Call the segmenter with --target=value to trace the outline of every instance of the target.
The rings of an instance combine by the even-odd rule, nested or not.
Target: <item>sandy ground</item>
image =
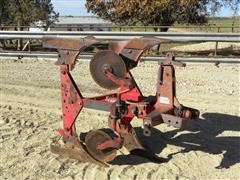
[[[189,122],[189,126],[185,130],[181,131],[163,124],[156,127],[151,138],[141,138],[147,141],[150,148],[158,154],[170,160],[166,163],[158,164],[150,162],[144,158],[128,155],[125,149],[121,149],[118,156],[109,168],[103,168],[96,165],[58,157],[49,151],[49,146],[53,138],[57,136],[55,130],[61,127],[61,110],[59,84],[59,68],[49,61],[23,60],[0,60],[1,66],[1,83],[0,90],[1,96],[0,115],[0,179],[95,179],[99,180],[112,179],[135,179],[139,180],[154,179],[240,179],[240,116],[240,97],[239,93],[240,85],[239,66],[231,65],[218,67],[211,65],[190,65],[185,68],[177,68],[177,95],[181,103],[187,106],[198,108],[201,112],[201,120]],[[155,94],[155,82],[157,74],[157,63],[144,62],[134,69],[133,73],[144,94]],[[88,62],[79,62],[73,74],[84,96],[103,95],[106,91],[98,88],[89,75]],[[86,131],[107,126],[107,113],[85,109],[78,118],[77,125],[78,131]],[[141,121],[133,119],[133,126],[141,126]]]
[[[175,51],[188,52],[193,52],[206,51],[215,50],[216,46],[216,42],[202,42],[204,43],[200,43],[185,45],[179,46],[171,48],[171,50]],[[232,43],[224,42],[220,42],[219,41],[217,50],[227,50],[231,51],[232,50],[239,51],[240,49],[240,43],[236,43],[230,42]]]

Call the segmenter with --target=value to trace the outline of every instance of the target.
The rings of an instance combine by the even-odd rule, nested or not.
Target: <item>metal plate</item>
[[[113,74],[119,78],[125,78],[125,76],[127,72],[125,64],[121,57],[110,50],[106,50],[104,51],[100,51],[95,54],[92,59],[90,63],[90,70],[92,77],[97,84],[102,87],[106,89],[115,89],[119,87],[119,86],[108,78],[106,76],[104,73],[104,70],[105,68],[110,69],[110,70]]]
[[[153,162],[161,163],[163,162],[167,162],[167,159],[163,158],[158,156],[154,153],[147,147],[143,146],[139,140],[136,133],[134,129],[132,128],[130,132],[123,131],[120,133],[121,135],[124,139],[124,144],[123,144],[126,149],[130,152],[130,154],[142,157],[147,159]]]
[[[103,151],[97,149],[97,145],[102,143],[108,140],[109,140],[113,139],[106,133],[100,130],[92,130],[87,134],[85,138],[85,142],[88,152],[96,159],[102,162],[109,162],[113,160],[116,156],[116,149],[107,149]]]
[[[70,50],[81,51],[85,49],[87,47],[98,42],[93,36],[88,36],[84,38],[79,38],[75,39],[71,38],[58,38],[60,37],[54,38],[49,38],[51,37],[44,38],[42,39],[43,45],[43,47],[48,48],[58,49],[65,50]]]
[[[52,153],[57,154],[61,156],[79,160],[79,161],[84,162],[88,162],[92,163],[97,164],[104,167],[108,167],[108,165],[106,163],[99,161],[91,156],[88,152],[84,144],[82,144],[78,138],[74,136],[69,136],[65,138],[64,139],[65,144],[63,145],[62,145],[58,142],[54,142],[50,145],[50,149]]]

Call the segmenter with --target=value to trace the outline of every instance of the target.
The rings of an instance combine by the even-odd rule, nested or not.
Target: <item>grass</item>
[[[234,19],[232,18],[211,18],[209,19],[207,24],[201,25],[196,26],[196,25],[179,24],[177,23],[173,24],[173,25],[169,30],[169,31],[186,32],[231,32],[240,32],[240,17],[236,18],[234,22]],[[126,31],[133,31],[131,32],[141,31],[154,32],[154,31],[153,27],[145,27],[129,26],[125,26],[117,27],[119,26],[114,26],[112,29],[112,31],[121,31],[125,32]],[[233,26],[234,28],[231,27]]]
[[[209,19],[207,24],[198,26],[183,24],[175,24],[168,30],[171,32],[220,32],[229,32],[227,33],[235,32],[239,33],[240,31],[240,17],[238,17],[234,24],[234,29],[232,29],[232,27],[234,19],[232,18],[211,18]],[[172,47],[175,47],[190,44],[194,44],[194,42],[182,43],[177,43],[171,42],[173,43],[168,43],[163,45],[160,47],[160,51],[156,50],[150,51],[149,50],[148,55],[154,55],[168,52]],[[153,27],[126,27],[121,26],[121,31],[133,31],[131,32],[138,31],[143,31],[154,32],[154,31]],[[115,27],[111,30],[116,31],[120,31],[120,27]],[[207,52],[208,54],[214,52]]]

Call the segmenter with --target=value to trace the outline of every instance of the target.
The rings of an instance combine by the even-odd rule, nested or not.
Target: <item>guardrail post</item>
[[[0,42],[0,46],[1,44],[0,49],[2,48],[3,50],[5,47],[5,39],[1,39]],[[0,26],[0,29],[1,31],[4,30],[4,27]]]
[[[217,54],[218,44],[218,42],[216,42],[214,55],[216,58]]]
[[[218,41],[216,41],[215,50],[214,55],[216,58],[217,54],[218,44]],[[218,34],[220,31],[220,27],[218,27]]]

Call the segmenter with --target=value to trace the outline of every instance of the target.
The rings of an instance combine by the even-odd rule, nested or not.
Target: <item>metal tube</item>
[[[209,57],[176,57],[176,60],[182,61],[188,63],[200,64],[203,63],[216,64],[216,65],[221,63],[228,64],[240,64],[240,62],[239,58],[225,58],[217,57],[219,58]],[[1,52],[0,55],[0,57],[6,58],[13,57],[17,57],[24,58],[22,57],[35,58],[45,58],[51,60],[56,60],[57,58],[57,53],[51,53],[37,52],[32,53],[16,52]],[[164,60],[165,58],[166,57],[154,56],[144,56],[140,59],[143,61],[155,61]],[[94,56],[91,54],[83,54],[79,56],[78,59],[85,60],[89,60]]]
[[[19,32],[15,31],[0,31],[0,39],[20,39],[18,38],[27,39],[40,39],[44,37],[62,37],[81,38],[87,36],[95,36],[97,39],[102,40],[124,40],[143,37],[144,36],[155,36],[155,37],[168,39],[177,42],[187,42],[191,41],[196,42],[205,42],[209,41],[216,42],[216,41],[223,42],[240,42],[240,33],[199,33],[181,32],[183,33],[175,32],[120,32],[86,31],[85,32],[79,31],[55,31],[35,32],[23,31]]]

